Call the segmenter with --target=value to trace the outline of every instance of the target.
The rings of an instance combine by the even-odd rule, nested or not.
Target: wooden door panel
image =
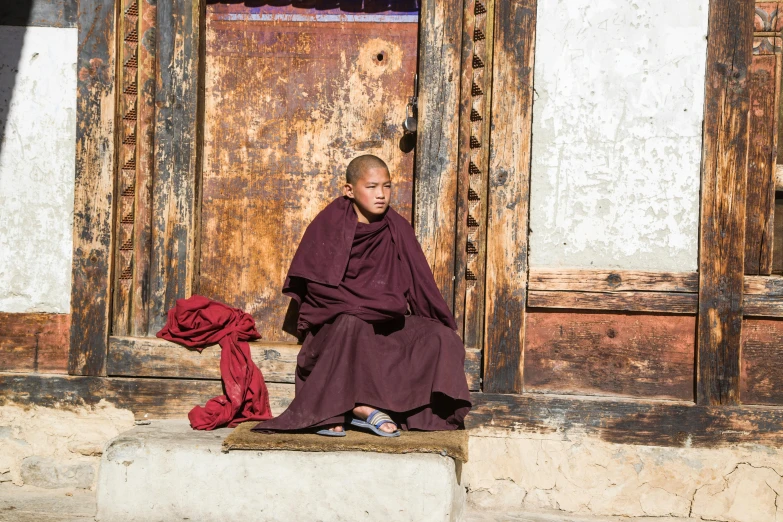
[[[307,224],[330,201],[341,193],[345,166],[358,153],[373,153],[387,160],[394,183],[393,206],[410,220],[413,161],[413,152],[401,150],[402,126],[408,97],[412,95],[417,53],[417,23],[382,22],[383,17],[373,16],[368,20],[348,23],[329,21],[290,22],[291,17],[260,16],[247,7],[207,6],[204,151],[202,188],[199,293],[251,312],[265,341],[290,341],[294,338],[280,331],[289,302],[280,292],[289,263]]]

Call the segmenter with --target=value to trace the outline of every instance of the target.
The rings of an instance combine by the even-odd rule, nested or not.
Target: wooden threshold
[[[783,444],[783,408],[764,406],[701,406],[685,402],[638,400],[541,394],[510,395],[474,393],[472,410],[466,421],[466,427],[476,429],[484,427],[520,432],[560,435],[571,430],[600,438],[612,443],[678,447],[719,447],[742,443],[755,443],[776,446]]]
[[[210,380],[143,378],[68,376],[55,376],[36,374],[18,374],[0,373],[0,405],[15,404],[25,406],[34,405],[68,410],[97,405],[102,399],[118,408],[131,410],[137,419],[186,418],[188,412],[196,405],[203,405],[210,399],[223,393],[220,381]],[[294,395],[294,384],[267,383],[270,397],[270,405],[275,415],[281,413],[290,403]]]
[[[766,406],[740,406],[722,407],[698,406],[687,402],[640,400],[542,394],[511,395],[472,393],[473,408],[466,421],[467,427],[481,432],[481,428],[518,432],[551,434],[561,436],[570,431],[598,437],[608,442],[616,443],[682,447],[712,447],[743,443],[755,443],[776,446],[783,444],[783,408]],[[97,405],[102,399],[116,407],[133,411],[137,419],[184,418],[193,406],[221,393],[220,382],[210,380],[99,377],[0,373],[0,405],[11,404],[69,409]],[[273,411],[278,412],[285,407],[293,394],[293,385],[271,383],[269,387]]]
[[[219,362],[221,350],[218,345],[209,346],[200,353],[162,339],[154,338],[122,337],[111,337],[109,341],[109,355],[107,361],[107,374],[113,376],[220,380]],[[255,341],[250,343],[251,357],[263,373],[265,381],[269,383],[294,383],[294,376],[296,361],[300,346],[296,344]],[[480,390],[481,351],[474,349],[466,349],[465,370],[470,390]]]

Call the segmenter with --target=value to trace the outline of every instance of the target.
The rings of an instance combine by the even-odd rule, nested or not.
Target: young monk
[[[461,427],[471,405],[464,369],[465,348],[455,332],[456,323],[440,293],[411,225],[390,206],[391,180],[387,164],[373,155],[362,155],[349,162],[343,196],[333,201],[309,224],[291,264],[282,292],[299,304],[298,330],[306,335],[297,359],[295,398],[284,413],[253,428],[258,431],[283,431],[315,428],[322,435],[345,436],[344,427],[349,423],[382,436],[398,436],[401,430],[453,430]]]

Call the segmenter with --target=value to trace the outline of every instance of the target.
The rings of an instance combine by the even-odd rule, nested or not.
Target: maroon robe
[[[405,429],[446,430],[459,428],[471,406],[464,370],[465,347],[454,330],[456,324],[438,289],[420,246],[409,223],[391,207],[380,221],[368,224],[359,223],[351,201],[343,197],[332,202],[310,224],[293,259],[283,291],[299,304],[299,328],[306,336],[297,360],[296,396],[287,410],[277,418],[258,424],[254,431],[288,431],[346,422],[356,404],[367,404],[386,411]]]

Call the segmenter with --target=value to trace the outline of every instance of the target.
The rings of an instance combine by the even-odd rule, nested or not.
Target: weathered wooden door
[[[290,341],[294,338],[280,330],[290,301],[279,293],[290,261],[307,224],[330,201],[341,193],[346,165],[356,155],[371,152],[389,163],[394,185],[393,206],[410,220],[413,165],[412,139],[402,133],[408,98],[413,95],[416,70],[418,15],[412,6],[409,12],[384,11],[391,14],[348,13],[338,9],[320,10],[285,6],[252,8],[242,4],[208,4],[206,25],[205,96],[200,245],[197,292],[251,312],[264,341]]]
[[[153,338],[177,300],[198,293],[252,313],[263,339],[251,345],[251,355],[265,375],[275,412],[283,409],[292,396],[297,339],[283,330],[290,302],[280,293],[288,266],[308,222],[341,192],[346,165],[356,154],[373,153],[388,162],[394,185],[393,206],[414,224],[448,304],[453,304],[458,135],[461,8],[437,2],[419,4],[407,0],[319,5],[312,8],[285,6],[248,7],[248,3],[154,0],[127,0],[123,63],[123,147],[120,157],[117,256],[112,328],[104,351],[89,350],[95,361],[87,370],[101,373],[99,355],[105,356],[105,373],[111,376],[188,379],[194,392],[177,400],[190,404],[220,392],[219,347],[210,347],[199,353]],[[402,125],[418,71],[421,89],[419,135],[404,135]],[[478,389],[482,351],[471,344],[467,352],[466,371],[472,391]],[[416,157],[416,204],[413,210],[414,153]],[[154,133],[143,123],[154,114]]]

